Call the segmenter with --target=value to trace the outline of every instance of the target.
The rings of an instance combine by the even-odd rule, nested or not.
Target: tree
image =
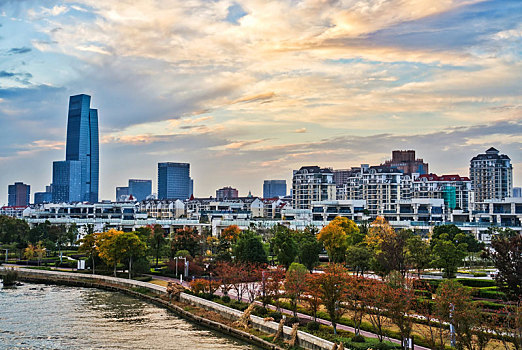
[[[317,311],[319,310],[321,303],[320,278],[318,274],[307,274],[306,279],[305,290],[303,298],[314,318],[314,322],[318,321],[317,320]]]
[[[96,234],[92,233],[85,235],[83,238],[78,241],[80,244],[78,251],[80,253],[85,253],[91,260],[92,258],[92,273],[95,274],[95,257],[97,254],[97,238]]]
[[[286,279],[284,285],[286,295],[290,300],[290,302],[294,317],[298,316],[297,315],[297,306],[299,303],[302,296],[306,289],[306,277],[308,273],[308,269],[304,265],[297,263],[292,263],[288,269],[286,275]]]
[[[171,242],[171,252],[176,252],[180,250],[187,250],[190,252],[191,256],[195,257],[199,252],[202,238],[198,235],[196,231],[189,227],[185,227],[177,230]]]
[[[36,256],[38,262],[38,266],[40,265],[42,258],[46,256],[46,249],[43,245],[42,241],[40,241],[35,245],[31,244],[28,244],[28,246],[24,251],[24,255],[27,259],[31,259]]]
[[[359,229],[355,222],[344,217],[337,217],[320,231],[317,237],[320,242],[322,242],[328,254],[331,261],[337,263],[343,262],[345,258],[345,253],[347,248],[354,239],[359,233]]]
[[[260,236],[249,230],[244,230],[239,236],[236,244],[235,244],[233,249],[236,261],[244,262],[261,263],[268,263],[267,254],[263,245],[261,236]]]
[[[283,295],[283,284],[285,277],[285,272],[284,268],[278,266],[275,269],[265,270],[262,283],[263,299],[263,304],[267,304],[272,299],[278,312],[280,309],[280,299]]]
[[[522,300],[520,300],[515,304],[506,306],[497,316],[494,325],[493,330],[504,346],[505,350],[515,349],[520,350],[522,349]]]
[[[276,256],[279,263],[287,268],[294,262],[296,258],[298,253],[298,249],[294,233],[290,229],[285,226],[278,224],[272,229],[273,235],[271,242],[273,251]]]
[[[456,274],[458,267],[462,265],[463,260],[467,254],[467,243],[460,243],[456,244],[450,239],[448,234],[441,234],[438,238],[432,239],[432,252],[434,257],[433,264],[435,266],[443,269],[443,274],[445,278],[454,278]]]
[[[421,272],[427,267],[428,267],[431,261],[430,254],[431,256],[430,248],[429,244],[423,240],[420,236],[414,235],[407,239],[406,244],[406,256],[407,264],[412,267],[416,270],[419,278],[420,278]]]
[[[382,282],[377,280],[367,280],[368,287],[365,290],[363,298],[365,304],[371,307],[372,312],[368,313],[368,317],[377,336],[380,342],[383,342],[384,338],[384,328],[389,322],[389,318],[386,317],[387,312],[386,308],[388,305],[388,301],[387,290],[389,286]]]
[[[345,305],[343,301],[345,297],[346,289],[346,279],[347,273],[346,269],[339,264],[329,264],[323,274],[318,275],[318,279],[321,301],[328,313],[334,330],[334,334],[337,334],[337,324],[344,312]]]
[[[386,297],[388,316],[392,323],[396,325],[401,336],[403,348],[407,348],[409,338],[411,334],[413,325],[413,318],[411,312],[415,300],[415,296],[412,281],[403,278],[404,283],[397,285],[388,285],[384,290]]]
[[[238,226],[236,225],[230,225],[223,230],[220,237],[229,242],[233,242],[236,241],[239,236],[241,232]]]
[[[141,241],[137,235],[131,232],[121,232],[112,238],[114,247],[113,252],[115,255],[115,261],[120,262],[124,260],[128,260],[128,267],[129,279],[133,278],[132,277],[132,267],[133,259],[137,259],[145,254],[147,247],[145,243]]]
[[[453,325],[455,332],[455,337],[457,348],[460,349],[475,350],[473,349],[483,350],[491,338],[491,334],[489,328],[489,323],[487,319],[476,304],[472,302],[470,291],[454,280],[448,280],[441,283],[438,288],[435,300],[435,310],[438,318],[442,321]]]
[[[319,255],[323,248],[321,243],[316,239],[317,228],[313,227],[306,227],[305,230],[297,234],[298,258],[299,262],[308,268],[311,273],[315,267],[319,264]]]
[[[432,237],[431,236],[432,243],[435,239],[439,239],[441,235],[445,234],[449,235],[444,239],[451,241],[456,245],[465,243],[467,252],[479,252],[483,250],[485,246],[483,242],[479,242],[472,233],[463,231],[459,229],[456,225],[438,225],[433,228]]]
[[[513,300],[522,299],[522,236],[514,231],[508,229],[504,230],[496,230],[493,238],[491,242],[492,250],[489,251],[489,255],[498,271],[495,279],[499,287]]]
[[[346,283],[346,289],[345,302],[347,306],[352,312],[352,319],[356,335],[359,335],[363,318],[367,311],[367,308],[364,297],[365,299],[366,292],[369,287],[366,279],[362,277],[354,276],[348,276]]]
[[[348,246],[346,253],[346,263],[352,268],[356,271],[356,275],[360,275],[363,276],[365,271],[369,269],[370,265],[371,254],[367,247],[363,245],[359,245],[357,246]]]
[[[110,230],[97,234],[97,240],[96,244],[98,252],[99,257],[109,266],[113,266],[114,270],[114,276],[116,276],[117,265],[119,261],[118,248],[115,244],[115,240],[114,237],[124,232],[118,231],[111,228]]]
[[[149,240],[151,248],[153,249],[155,255],[156,261],[156,267],[158,267],[159,259],[159,257],[161,253],[162,248],[166,245],[165,232],[161,225],[157,224],[152,228],[152,233]]]

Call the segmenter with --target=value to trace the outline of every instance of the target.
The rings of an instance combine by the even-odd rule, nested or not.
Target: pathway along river
[[[76,288],[60,286],[28,284],[14,288],[3,288],[0,282],[0,349],[156,349],[223,349],[232,350],[257,348],[216,332],[203,329],[180,318],[168,311],[152,304],[120,293],[87,288]]]

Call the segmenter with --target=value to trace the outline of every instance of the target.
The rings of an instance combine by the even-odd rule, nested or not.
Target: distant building
[[[520,187],[513,187],[513,192],[512,197],[517,198],[522,197],[522,188]]]
[[[336,187],[333,178],[333,171],[328,168],[321,168],[317,166],[305,166],[293,171],[292,190],[293,208],[298,210],[301,209],[311,209],[314,201],[332,200],[336,199]]]
[[[81,94],[70,97],[67,127],[66,161],[79,161],[81,165],[78,175],[70,175],[75,178],[80,177],[80,201],[85,201],[93,203],[98,202],[99,184],[99,146],[98,123],[98,110],[90,108],[91,97],[89,95]],[[69,170],[79,171],[74,167],[69,167]]]
[[[416,159],[415,150],[393,150],[392,153],[392,159],[387,161],[383,164],[380,165],[398,170],[405,174],[413,174],[411,173],[425,174],[429,173],[428,163],[424,163],[424,159]]]
[[[282,197],[286,196],[287,191],[287,187],[286,180],[264,180],[263,187],[263,198],[273,198]]]
[[[223,187],[223,188],[216,190],[216,197],[218,200],[227,199],[235,199],[239,197],[239,194],[237,189],[230,187]]]
[[[128,195],[132,195],[138,202],[144,200],[152,194],[152,180],[133,179],[129,179],[128,184]]]
[[[57,161],[53,162],[53,172],[52,195],[52,203],[64,203],[81,202],[84,197],[82,195],[82,161],[67,160],[65,161]]]
[[[190,163],[184,163],[165,162],[161,163],[158,163],[158,200],[171,199],[178,199],[183,200],[188,199],[191,195],[191,188],[190,167]]]
[[[30,185],[25,184],[22,182],[16,182],[12,185],[8,185],[8,206],[28,206],[30,202]]]
[[[470,208],[472,198],[471,193],[471,180],[467,177],[462,177],[458,175],[446,175],[438,176],[435,174],[423,174],[413,180],[412,197],[415,198],[436,198],[444,200],[445,210],[448,213],[455,209],[467,212]]]
[[[510,159],[507,155],[500,154],[496,148],[491,147],[487,151],[472,158],[470,162],[470,178],[472,182],[472,186],[475,196],[475,202],[480,203],[490,199],[503,199],[512,195],[513,186],[512,167]]]
[[[50,191],[42,192],[35,192],[34,195],[34,204],[41,204],[52,203],[52,193],[50,190],[49,186],[47,186],[49,190]]]
[[[116,187],[116,202],[121,202],[126,201],[129,195],[129,187]]]

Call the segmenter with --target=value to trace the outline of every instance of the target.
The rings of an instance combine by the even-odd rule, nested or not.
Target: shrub
[[[320,327],[320,324],[318,322],[312,321],[313,322],[309,322],[306,326],[307,330],[312,331],[318,331]]]
[[[136,276],[138,277],[135,277],[132,279],[143,282],[148,282],[152,280],[152,277],[150,276]]]
[[[360,343],[364,343],[366,340],[363,336],[359,334],[360,335],[355,335],[351,338],[351,342]]]
[[[285,323],[287,326],[291,326],[296,323],[299,323],[300,321],[301,320],[297,317],[288,317],[287,319],[286,317]]]
[[[261,317],[266,317],[268,314],[268,309],[264,308],[266,307],[259,306],[255,306],[254,311],[255,314]]]
[[[234,300],[230,302],[229,306],[235,309],[242,311],[246,310],[248,308],[248,304],[240,302],[241,301]]]
[[[193,292],[197,295],[205,291],[205,290],[207,286],[207,281],[202,279],[195,279],[195,280],[190,282],[190,287]]]
[[[479,279],[457,279],[457,283],[458,282],[465,286],[472,287],[492,287],[496,285],[495,281],[493,280]]]
[[[230,304],[231,298],[227,295],[223,295],[225,296],[221,296],[223,297],[221,298],[223,302],[228,304],[229,302]]]
[[[280,321],[282,317],[282,313],[281,312],[273,311],[269,311],[268,316],[273,318],[275,322],[279,322]]]
[[[3,285],[6,286],[10,286],[15,285],[18,278],[18,273],[17,271],[13,269],[9,269],[3,277]]]

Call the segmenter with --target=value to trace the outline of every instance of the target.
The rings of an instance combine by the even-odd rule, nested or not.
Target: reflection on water
[[[16,288],[0,288],[0,349],[162,349],[251,349],[255,348],[215,332],[209,331],[196,326],[155,305],[118,293],[94,289],[26,284]]]

